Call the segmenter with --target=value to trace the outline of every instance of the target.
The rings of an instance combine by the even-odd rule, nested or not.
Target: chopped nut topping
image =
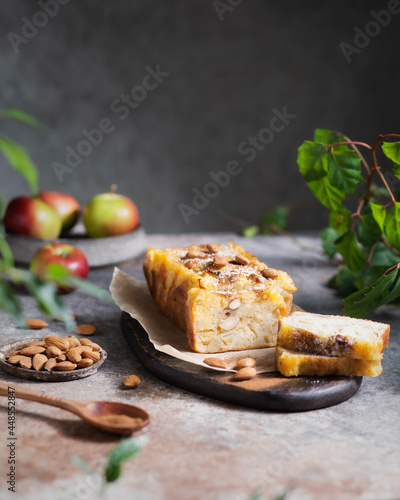
[[[256,282],[256,283],[260,283],[264,282],[264,279],[259,275],[254,273],[250,275],[249,278]]]
[[[219,245],[215,244],[207,244],[206,246],[207,250],[211,253],[217,253],[219,251],[220,247]]]
[[[187,253],[186,258],[192,259],[199,258],[206,258],[207,256],[202,252],[198,250],[189,250]]]
[[[274,269],[270,268],[266,268],[262,270],[261,273],[265,278],[270,279],[274,279],[278,277],[279,275],[278,271]]]
[[[213,260],[213,264],[218,267],[223,267],[227,265],[228,264],[228,260],[224,257],[220,255],[216,255]]]
[[[245,256],[238,254],[239,255],[235,256],[235,262],[236,262],[242,265],[246,265],[250,264],[250,261]]]

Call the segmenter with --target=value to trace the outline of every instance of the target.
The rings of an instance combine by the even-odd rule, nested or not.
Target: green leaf
[[[348,194],[353,193],[361,177],[361,158],[353,151],[346,150],[344,151],[334,148],[333,152],[329,151],[328,163],[330,184],[340,190]]]
[[[400,251],[400,203],[395,203],[395,205],[391,205],[387,211],[383,226],[383,232],[388,241],[396,250]]]
[[[382,149],[385,155],[395,163],[395,164],[400,165],[400,142],[390,142],[392,143],[383,142],[382,147]]]
[[[337,290],[337,294],[342,297],[345,297],[357,290],[354,284],[357,277],[344,263],[339,269],[337,273],[327,282],[327,286]]]
[[[141,448],[137,440],[131,438],[122,440],[109,454],[108,462],[106,465],[104,474],[106,482],[109,483],[115,481],[120,476],[122,464],[129,459],[137,455]]]
[[[330,226],[340,234],[343,234],[349,230],[352,219],[352,213],[341,205],[336,211],[331,211],[329,217],[329,222]]]
[[[0,231],[0,269],[3,271],[14,266],[14,261],[13,254],[10,247],[5,238],[4,233]]]
[[[400,283],[399,279],[400,273],[399,269],[394,269],[394,270],[383,276],[370,286],[354,293],[347,297],[344,301],[346,315],[358,318],[362,318],[369,314],[378,307],[384,304],[392,301],[396,298],[400,296]]]
[[[109,292],[86,280],[83,280],[75,276],[71,275],[70,271],[61,265],[56,263],[52,263],[47,267],[46,279],[60,285],[78,289],[85,293],[96,297],[107,302],[113,302]]]
[[[322,144],[310,141],[304,141],[298,150],[298,156],[297,161],[301,173],[307,182],[307,183],[320,180],[327,175],[323,159],[327,157],[327,148]]]
[[[0,197],[0,220],[4,219],[3,218],[3,212],[5,207],[5,203],[2,197]]]
[[[345,263],[350,269],[351,271],[356,273],[361,270],[364,266],[366,262],[366,257],[364,253],[360,248],[357,243],[355,235],[353,231],[348,231],[337,240],[335,245],[336,249],[342,256]]]
[[[327,227],[321,231],[320,236],[321,244],[325,255],[331,260],[333,259],[336,253],[336,249],[335,244],[336,241],[340,235],[337,231],[330,227]]]
[[[340,133],[325,129],[315,129],[314,134],[314,142],[325,144],[334,144],[340,142],[345,142],[344,136]],[[348,146],[344,145],[341,145],[334,148],[345,150],[348,150]]]
[[[76,325],[74,318],[70,309],[63,301],[57,292],[57,288],[53,283],[47,282],[43,282],[27,270],[12,268],[8,273],[14,284],[24,286],[35,300],[37,307],[50,317],[60,317],[61,320],[64,321],[68,329],[72,330]]]
[[[16,294],[15,295],[6,281],[0,278],[0,310],[3,310],[9,313],[18,323],[22,323],[22,309]]]
[[[274,226],[279,228],[285,230],[287,226],[287,223],[290,212],[289,208],[285,206],[278,206],[273,209],[267,212],[262,218],[261,223],[261,227],[263,228],[263,232],[269,232]]]
[[[392,169],[393,174],[399,179],[400,179],[400,165],[394,165]],[[385,190],[387,189],[385,188],[384,188]]]
[[[324,206],[332,210],[338,210],[346,193],[331,185],[328,176],[328,149],[323,145],[310,141],[306,141],[300,146],[297,160],[300,171],[307,182],[309,188]]]
[[[377,242],[374,252],[371,259],[371,265],[375,267],[384,267],[386,269],[398,263],[400,259],[391,252],[382,242]]]
[[[254,226],[249,226],[243,229],[242,233],[243,235],[244,236],[248,238],[252,238],[259,234],[260,230],[259,226],[257,225],[252,225]]]
[[[367,248],[369,248],[379,240],[381,236],[381,230],[379,226],[376,221],[371,209],[370,205],[367,205],[364,211],[364,215],[359,219],[358,234],[358,240],[361,244]]]
[[[38,172],[35,166],[27,152],[24,149],[8,138],[4,136],[0,136],[0,149],[12,167],[25,178],[31,189],[33,196],[37,195],[39,191],[38,182]]]
[[[29,125],[33,126],[37,128],[44,128],[44,125],[32,116],[20,110],[12,108],[5,108],[0,110],[0,117],[4,117],[11,118],[21,121]]]
[[[386,213],[385,208],[381,205],[376,204],[374,203],[370,203],[370,207],[375,220],[379,227],[382,232],[383,232],[384,223],[386,215]]]

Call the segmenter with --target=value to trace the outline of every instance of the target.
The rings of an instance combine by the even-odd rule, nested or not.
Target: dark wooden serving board
[[[332,406],[347,400],[355,394],[361,385],[362,377],[307,377],[285,378],[277,372],[260,374],[251,380],[238,382],[234,380],[232,372],[221,372],[183,361],[156,350],[150,341],[146,332],[141,325],[128,314],[124,312],[121,317],[121,327],[128,344],[139,360],[151,373],[166,382],[191,392],[230,403],[262,410],[289,412],[307,411]]]

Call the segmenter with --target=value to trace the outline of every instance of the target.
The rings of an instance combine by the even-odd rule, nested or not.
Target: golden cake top
[[[247,252],[241,247],[232,243],[226,245],[218,244],[192,245],[184,248],[171,248],[166,250],[176,261],[181,263],[189,270],[198,275],[201,288],[228,292],[239,288],[252,290],[261,292],[278,284],[289,292],[296,292],[296,287],[288,274],[283,271],[277,270],[269,267]]]

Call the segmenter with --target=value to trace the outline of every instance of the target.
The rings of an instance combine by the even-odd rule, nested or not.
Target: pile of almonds
[[[26,369],[32,369],[38,371],[71,371],[76,369],[89,367],[95,362],[100,360],[101,347],[97,344],[86,338],[79,339],[73,336],[61,337],[54,335],[48,335],[42,339],[29,342],[25,346],[9,355],[7,359],[8,363],[19,366]]]

